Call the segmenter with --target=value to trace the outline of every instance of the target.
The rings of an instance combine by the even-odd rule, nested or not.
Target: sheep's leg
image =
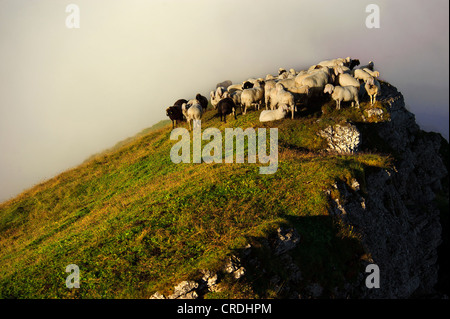
[[[247,108],[247,104],[245,104],[243,115],[244,114],[245,116]]]
[[[373,104],[377,103],[376,102],[376,95],[378,94],[374,94],[373,99]]]
[[[336,109],[339,110],[340,110],[340,102],[338,99],[336,102]]]

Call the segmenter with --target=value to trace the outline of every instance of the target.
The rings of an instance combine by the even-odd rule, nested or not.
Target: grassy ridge
[[[200,269],[217,269],[232,251],[244,247],[251,238],[265,237],[282,224],[295,224],[308,244],[299,248],[298,255],[309,258],[298,258],[306,278],[317,279],[317,269],[328,269],[332,263],[338,271],[351,261],[353,246],[343,246],[347,239],[356,239],[353,234],[323,218],[328,216],[328,202],[324,191],[337,180],[349,181],[356,176],[363,183],[365,168],[370,167],[388,167],[391,159],[386,155],[366,153],[343,156],[321,153],[326,144],[315,132],[344,118],[333,114],[331,101],[324,106],[330,109],[326,115],[312,114],[293,121],[288,119],[262,125],[258,120],[260,112],[251,111],[235,120],[230,116],[226,124],[220,122],[213,111],[207,111],[202,120],[202,128],[217,127],[223,132],[225,127],[279,127],[279,170],[274,175],[259,175],[259,168],[262,164],[173,164],[170,159],[170,149],[176,142],[170,140],[171,124],[144,132],[135,138],[91,158],[83,164],[29,190],[14,199],[0,205],[0,298],[147,298],[157,290],[168,292],[178,281],[196,276]],[[80,268],[81,289],[67,289],[65,267],[70,264],[77,264]],[[246,297],[268,297],[267,288],[251,281],[250,277]],[[366,104],[362,103],[362,110],[346,109],[349,118],[360,119]],[[342,270],[335,278],[345,276]],[[227,297],[240,297],[230,293]]]

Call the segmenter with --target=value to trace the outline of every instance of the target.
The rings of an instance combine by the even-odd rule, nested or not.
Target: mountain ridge
[[[257,173],[259,164],[173,164],[168,153],[174,142],[169,140],[171,127],[167,126],[146,132],[114,147],[0,205],[0,297],[8,298],[148,298],[157,291],[166,296],[171,295],[173,287],[184,280],[197,282],[196,295],[205,298],[302,298],[306,297],[357,298],[403,298],[433,294],[438,278],[438,248],[441,244],[441,225],[434,201],[437,193],[448,208],[448,176],[441,152],[449,145],[439,134],[422,132],[411,113],[406,110],[402,94],[387,82],[382,82],[382,93],[374,107],[364,100],[360,110],[346,106],[338,112],[334,108],[334,101],[321,101],[310,110],[301,108],[299,117],[268,124],[259,124],[257,110],[224,123],[218,121],[214,111],[207,111],[202,119],[202,128],[217,127],[222,131],[225,127],[279,127],[279,169],[274,176],[262,176]],[[347,139],[327,139],[318,133],[336,125],[355,127],[361,140],[353,153],[339,153],[330,143],[347,143]],[[365,287],[363,267],[369,260],[379,264],[383,275],[380,289],[369,290]],[[65,267],[69,264],[78,264],[81,274],[81,289],[65,288]],[[279,246],[281,238],[295,231],[300,238],[292,248],[278,255],[273,248]],[[223,269],[230,259],[239,260],[231,269],[243,267],[245,275],[237,278]],[[364,218],[368,214],[383,226],[393,229],[385,234]],[[400,232],[406,239],[400,241],[407,249],[399,249],[389,232]],[[217,277],[214,289],[201,285],[206,272],[210,274],[206,279]],[[408,254],[413,248],[407,242],[419,244],[418,253]],[[417,200],[423,208],[423,215],[415,209]],[[407,268],[411,276],[399,276]],[[416,239],[408,235],[415,232],[419,234]],[[416,188],[410,186],[412,179],[417,184]],[[399,222],[403,227],[392,227]]]

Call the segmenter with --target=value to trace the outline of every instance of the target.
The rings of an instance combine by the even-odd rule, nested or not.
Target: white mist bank
[[[165,108],[180,98],[192,99],[198,92],[207,97],[217,83],[229,79],[236,83],[251,77],[277,73],[278,67],[301,69],[325,59],[350,56],[364,63],[374,60],[382,78],[393,84],[404,94],[406,103],[423,129],[441,132],[448,140],[448,7],[447,0],[435,0],[432,5],[422,0],[374,1],[380,6],[380,29],[368,29],[365,25],[367,4],[357,0],[327,1],[252,1],[248,0],[210,1],[199,0],[145,1],[76,0],[72,2],[80,7],[80,29],[68,29],[65,24],[67,3],[48,0],[5,0],[0,3],[1,72],[0,78],[0,201],[5,200],[36,184],[80,163],[92,154],[97,153],[165,118]]]

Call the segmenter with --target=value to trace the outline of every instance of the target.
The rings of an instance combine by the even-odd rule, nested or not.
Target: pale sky
[[[303,69],[324,59],[349,56],[360,59],[363,64],[373,60],[382,78],[396,86],[405,96],[406,103],[423,129],[440,132],[448,139],[449,93],[449,31],[448,0],[411,0],[379,1],[345,0],[337,1],[269,0],[203,0],[0,0],[0,202],[8,199],[26,189],[82,162],[88,157],[166,118],[164,109],[179,98],[189,99],[200,93],[207,97],[218,81],[231,80],[236,83],[251,77],[263,77],[269,73],[275,74],[279,67]],[[380,29],[368,29],[365,24],[367,14],[364,9],[370,2],[380,7]],[[66,6],[72,3],[80,7],[80,29],[66,28]]]

